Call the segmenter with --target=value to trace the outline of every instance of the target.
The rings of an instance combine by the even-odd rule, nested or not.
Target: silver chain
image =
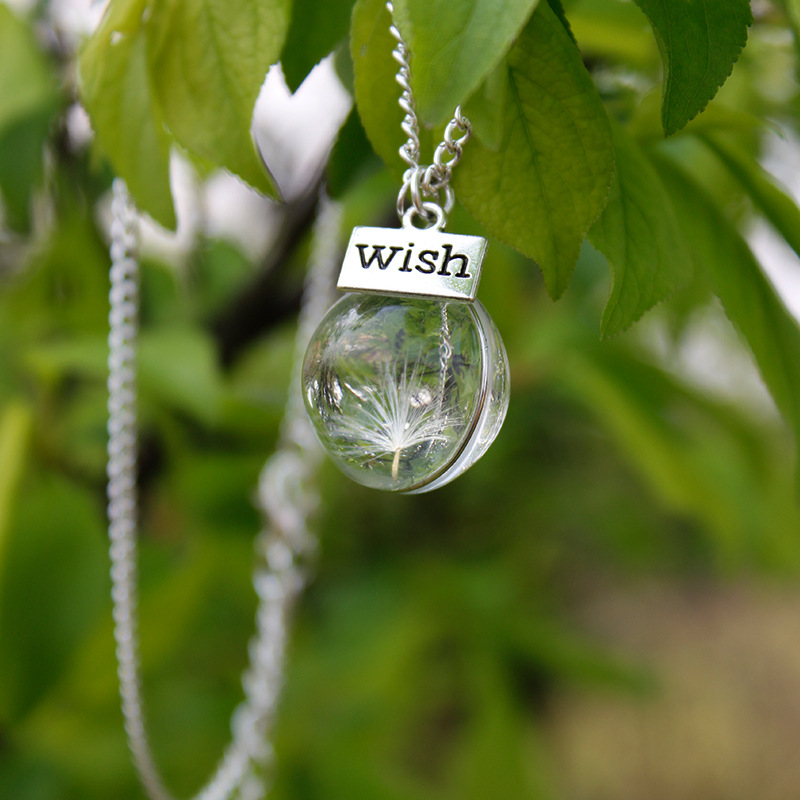
[[[299,371],[307,341],[332,300],[332,280],[341,214],[339,206],[323,198],[314,233],[314,248],[298,328],[293,378],[277,450],[264,466],[259,483],[259,501],[266,525],[255,541],[258,561],[253,578],[259,602],[256,617],[256,631],[249,644],[250,663],[242,678],[245,698],[232,717],[232,738],[210,781],[196,794],[196,800],[258,800],[266,795],[264,773],[272,758],[269,737],[282,684],[288,621],[296,600],[307,578],[307,564],[317,544],[308,524],[320,501],[312,483],[321,456],[302,404]],[[108,400],[108,508],[114,628],[122,709],[128,741],[142,783],[152,800],[172,800],[156,767],[146,730],[141,691],[137,611],[137,396],[136,373],[139,301],[138,218],[123,181],[116,179],[113,188],[111,239],[111,267]]]
[[[293,376],[278,448],[264,466],[259,481],[259,502],[266,525],[256,540],[257,563],[252,580],[259,600],[255,633],[249,644],[249,664],[242,677],[245,699],[232,715],[232,738],[209,782],[195,796],[195,800],[259,800],[267,794],[264,773],[273,758],[269,738],[282,685],[289,616],[307,579],[307,563],[316,550],[316,540],[308,524],[320,501],[312,482],[321,456],[300,395],[300,370],[306,345],[333,298],[332,277],[341,216],[339,206],[323,198],[314,233],[315,244],[298,326]],[[116,179],[113,186],[111,244],[108,406],[108,509],[114,630],[122,711],[129,745],[141,781],[151,800],[173,800],[158,771],[146,731],[141,689],[137,603],[137,356],[139,300],[138,217],[123,180]],[[429,167],[420,165],[419,123],[412,93],[408,48],[393,21],[389,31],[398,43],[392,54],[399,66],[396,78],[402,89],[399,103],[405,114],[402,127],[408,139],[399,152],[407,166],[396,208],[402,221],[411,212],[442,227],[454,200],[449,180],[471,134],[471,125],[458,106]],[[393,4],[385,3],[393,17]]]
[[[398,195],[397,208],[398,215],[402,221],[406,212],[406,203],[409,198],[416,213],[426,221],[432,221],[432,212],[436,206],[441,213],[435,215],[442,220],[442,226],[454,203],[453,191],[449,184],[452,171],[460,161],[464,146],[471,136],[472,131],[470,122],[463,114],[460,106],[456,107],[453,118],[447,124],[442,141],[435,150],[432,164],[425,166],[419,165],[420,153],[419,124],[411,84],[411,73],[408,48],[394,21],[394,4],[389,0],[385,5],[392,18],[390,32],[397,42],[392,54],[398,65],[396,80],[402,89],[399,104],[405,114],[401,127],[408,137],[407,141],[399,148],[399,154],[408,167],[404,174],[403,183]]]

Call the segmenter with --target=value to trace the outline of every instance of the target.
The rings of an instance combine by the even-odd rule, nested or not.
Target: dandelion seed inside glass
[[[318,437],[337,466],[351,478],[371,488],[407,492],[422,492],[437,488],[459,475],[481,457],[499,432],[506,414],[509,388],[508,365],[505,350],[493,322],[481,304],[416,297],[390,297],[354,293],[345,296],[331,309],[318,328],[308,348],[303,367],[304,401]]]

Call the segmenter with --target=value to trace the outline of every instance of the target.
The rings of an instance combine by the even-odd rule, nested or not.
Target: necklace
[[[463,472],[485,452],[501,428],[508,404],[508,364],[501,338],[484,307],[475,299],[486,242],[479,237],[443,233],[455,197],[448,183],[472,129],[458,107],[430,166],[420,166],[419,128],[411,88],[408,50],[396,26],[392,24],[404,119],[402,126],[409,139],[399,151],[407,166],[396,204],[402,229],[354,228],[337,285],[350,292],[323,317],[332,297],[328,285],[337,246],[341,210],[324,197],[314,231],[314,246],[297,333],[295,368],[277,450],[265,464],[259,483],[259,497],[266,524],[256,541],[257,563],[252,579],[258,598],[256,629],[249,646],[250,662],[242,678],[245,699],[232,715],[232,738],[210,780],[195,796],[196,800],[260,800],[267,791],[264,774],[272,755],[269,736],[280,692],[289,618],[307,577],[305,566],[317,546],[308,522],[319,501],[312,483],[320,460],[314,433],[343,472],[369,487],[417,493],[439,487]],[[136,360],[139,309],[138,218],[123,181],[116,179],[113,188],[111,239],[108,432],[108,509],[114,629],[122,711],[130,750],[143,787],[152,800],[173,800],[157,768],[147,736],[141,691],[137,612],[137,409]]]
[[[443,231],[454,200],[450,177],[471,134],[470,124],[457,107],[429,166],[420,165],[419,126],[412,93],[408,49],[396,25],[389,28],[397,43],[393,55],[398,64],[397,81],[403,89],[399,103],[405,114],[402,127],[409,138],[399,151],[407,167],[396,203],[401,229],[358,227],[352,233],[338,280],[338,289],[349,291],[328,313],[312,337],[303,365],[304,401],[317,436],[335,464],[352,479],[372,488],[411,493],[427,492],[453,480],[478,460],[493,442],[506,416],[509,392],[509,368],[502,340],[488,313],[476,297],[486,242],[482,237],[448,234]]]
[[[314,233],[314,245],[296,340],[295,373],[283,421],[278,448],[263,467],[259,483],[259,499],[266,525],[256,540],[257,563],[252,580],[259,600],[255,633],[249,645],[250,663],[242,678],[246,698],[232,717],[232,738],[213,776],[196,796],[197,800],[227,800],[237,793],[241,800],[257,800],[265,795],[263,772],[272,757],[268,737],[281,687],[288,623],[295,601],[306,580],[305,565],[317,546],[308,523],[319,501],[313,483],[320,456],[299,395],[299,362],[312,331],[330,304],[332,289],[330,285],[340,222],[339,206],[323,198]],[[109,351],[108,506],[114,628],[122,710],[129,746],[142,783],[152,800],[172,800],[158,772],[147,735],[141,697],[137,619],[136,559],[137,509],[136,474],[137,454],[136,425],[136,350],[138,335],[138,219],[123,181],[116,179],[113,187]]]

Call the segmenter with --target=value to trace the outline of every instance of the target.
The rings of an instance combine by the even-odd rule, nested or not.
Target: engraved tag
[[[418,295],[449,298],[471,301],[475,299],[487,243],[483,237],[447,233],[435,227],[424,229],[408,226],[397,229],[366,227],[356,227],[353,231],[342,266],[337,286],[340,290],[397,295]]]

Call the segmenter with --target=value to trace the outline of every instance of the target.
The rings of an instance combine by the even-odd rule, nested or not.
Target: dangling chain
[[[277,451],[266,463],[259,481],[259,498],[266,525],[255,542],[259,562],[252,577],[259,602],[256,618],[256,631],[249,645],[250,664],[242,677],[246,700],[236,709],[232,721],[232,739],[209,783],[196,795],[196,800],[227,800],[237,794],[241,800],[259,800],[266,792],[262,774],[272,755],[268,740],[282,683],[288,619],[307,577],[304,566],[317,545],[308,523],[319,502],[312,482],[321,456],[300,396],[300,367],[307,342],[330,303],[340,217],[339,207],[324,198],[314,231],[314,250],[298,326],[293,377]],[[138,219],[124,183],[118,178],[113,185],[109,352],[108,505],[114,628],[122,709],[128,741],[142,783],[152,800],[172,800],[156,768],[147,735],[141,700],[137,608],[137,421],[136,356],[138,333]]]
[[[456,107],[453,117],[446,126],[443,139],[434,152],[433,163],[427,167],[419,164],[420,152],[419,127],[411,84],[411,76],[408,47],[394,21],[394,8],[391,0],[387,0],[386,7],[392,18],[390,32],[397,42],[392,54],[398,65],[396,80],[402,90],[398,103],[405,114],[401,127],[409,139],[399,148],[399,154],[408,167],[404,174],[403,181],[397,200],[397,214],[405,222],[407,196],[411,199],[412,206],[408,210],[419,215],[422,219],[444,227],[446,216],[452,209],[454,202],[454,193],[449,184],[452,171],[461,159],[464,145],[470,139],[472,132],[471,123],[463,114],[460,105]],[[442,367],[442,384],[440,388],[440,414],[445,394],[446,368],[452,352],[446,302],[441,305],[440,350],[440,363]],[[443,193],[444,203],[439,202]]]
[[[426,167],[419,164],[420,152],[419,127],[412,90],[408,47],[394,21],[393,3],[389,0],[385,5],[392,18],[390,33],[398,42],[392,54],[399,65],[396,80],[402,89],[399,105],[405,113],[402,128],[408,137],[408,141],[399,148],[400,157],[408,165],[397,200],[397,212],[402,221],[406,212],[406,202],[409,197],[416,213],[425,220],[432,221],[431,213],[437,206],[443,220],[453,207],[454,195],[449,183],[452,171],[461,159],[463,146],[471,136],[471,123],[462,113],[460,105],[456,107],[453,119],[446,125],[443,140],[436,148],[432,164]],[[440,202],[443,194],[444,202]]]
[[[250,663],[243,676],[245,699],[232,716],[232,739],[210,781],[196,796],[196,800],[258,800],[266,795],[263,773],[273,754],[268,739],[281,687],[289,616],[307,578],[303,566],[314,553],[317,541],[308,527],[319,501],[312,482],[321,456],[300,395],[300,367],[307,342],[331,301],[333,270],[341,212],[334,203],[323,199],[314,234],[315,245],[298,326],[293,377],[277,451],[266,463],[259,480],[259,499],[266,523],[255,544],[259,562],[252,577],[259,600],[254,635],[249,646]],[[136,373],[139,301],[138,218],[123,181],[117,178],[113,184],[112,219],[108,402],[108,508],[114,628],[122,709],[129,745],[142,783],[152,800],[173,800],[159,775],[147,736],[141,694],[137,606],[137,396]],[[471,134],[471,125],[458,106],[429,167],[420,165],[419,123],[414,106],[407,47],[394,22],[389,30],[398,43],[392,54],[399,66],[396,78],[403,90],[399,102],[406,115],[401,126],[409,139],[398,151],[408,166],[396,204],[401,220],[410,212],[442,226],[455,201],[449,179]],[[439,353],[444,359],[450,342],[445,334]],[[393,17],[393,4],[385,3]]]

